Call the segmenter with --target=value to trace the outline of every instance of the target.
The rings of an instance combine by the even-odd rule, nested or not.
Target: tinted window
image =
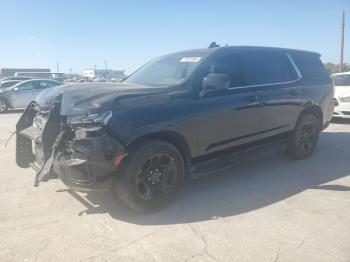
[[[45,81],[38,81],[36,87],[36,89],[44,89],[48,87],[50,87],[50,83]]]
[[[301,73],[304,80],[308,80],[327,79],[329,80],[329,75],[318,56],[311,53],[294,53],[296,54],[291,54],[291,56],[293,60],[296,64]]]
[[[254,85],[289,82],[296,79],[295,73],[291,67],[291,65],[286,54],[275,52],[268,52],[248,51],[242,53],[242,60],[243,72],[246,84],[247,85]]]
[[[244,79],[242,74],[242,70],[240,62],[240,56],[237,54],[230,54],[228,55],[227,55],[217,59],[214,63],[210,69],[210,73],[224,74],[228,75],[231,79],[231,86],[234,87],[243,86],[244,84]]]

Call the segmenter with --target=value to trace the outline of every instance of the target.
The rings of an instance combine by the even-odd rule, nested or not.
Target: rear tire
[[[121,164],[117,180],[115,185],[115,189],[121,201],[136,212],[149,212],[157,210],[163,207],[176,197],[182,186],[185,175],[185,169],[183,157],[176,147],[169,143],[158,140],[150,140],[144,142],[133,148]]]
[[[289,155],[293,158],[298,159],[303,159],[309,157],[313,153],[318,141],[320,130],[321,124],[319,120],[315,115],[308,113],[302,115],[298,121],[294,130],[289,139],[287,146],[287,151]]]
[[[2,98],[0,98],[0,113],[6,113],[8,110],[8,104],[6,100]]]

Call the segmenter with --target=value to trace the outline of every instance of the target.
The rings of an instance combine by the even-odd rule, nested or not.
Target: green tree
[[[338,73],[339,71],[339,64],[334,64],[330,62],[326,63],[324,65],[327,71],[331,74]],[[347,72],[350,71],[350,65],[346,63],[344,63],[343,66],[343,72]]]

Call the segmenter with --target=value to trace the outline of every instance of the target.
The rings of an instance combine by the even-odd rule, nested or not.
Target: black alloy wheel
[[[148,212],[158,210],[170,202],[177,195],[181,188],[185,177],[185,170],[184,161],[182,155],[177,148],[168,142],[157,140],[150,140],[142,142],[138,145],[133,147],[127,157],[123,161],[118,171],[118,177],[115,184],[115,188],[121,200],[130,208],[138,212]]]
[[[147,200],[151,200],[164,197],[171,192],[171,190],[176,184],[178,173],[177,166],[173,157],[165,153],[159,154],[154,154],[148,157],[145,162],[139,170],[136,179],[136,188],[137,192],[142,199]]]
[[[299,120],[295,128],[288,141],[287,150],[290,156],[297,159],[303,159],[309,157],[313,153],[318,141],[320,130],[321,122],[314,114],[308,113],[302,115]]]

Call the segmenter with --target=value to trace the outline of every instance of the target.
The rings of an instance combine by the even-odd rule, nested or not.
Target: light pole
[[[345,12],[343,9],[342,13],[341,24],[341,35],[340,52],[340,59],[339,68],[339,72],[342,72],[343,70],[343,63],[344,47],[344,36],[345,20]]]

